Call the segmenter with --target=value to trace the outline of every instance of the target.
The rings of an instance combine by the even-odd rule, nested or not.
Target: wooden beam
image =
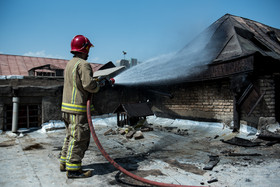
[[[237,94],[234,94],[233,105],[233,121],[234,123],[233,132],[238,132],[240,128],[240,109],[238,104],[238,100],[240,100],[236,97],[238,97]]]

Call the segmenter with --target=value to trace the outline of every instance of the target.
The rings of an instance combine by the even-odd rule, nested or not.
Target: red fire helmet
[[[77,35],[72,39],[71,44],[71,52],[79,52],[83,53],[88,54],[89,52],[90,47],[94,47],[93,46],[87,37],[86,37],[82,35]]]

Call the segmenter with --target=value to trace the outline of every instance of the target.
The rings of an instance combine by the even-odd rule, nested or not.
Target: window
[[[55,73],[51,72],[36,72],[36,76],[56,76]]]
[[[18,118],[18,128],[23,128],[38,127],[40,124],[40,114],[41,112],[40,105],[32,104],[28,105],[19,105]],[[7,105],[4,110],[4,130],[11,130],[12,128],[13,109],[13,106],[11,105]]]

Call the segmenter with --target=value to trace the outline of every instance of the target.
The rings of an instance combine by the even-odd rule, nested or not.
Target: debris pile
[[[251,147],[260,146],[260,143],[262,142],[253,142],[249,140],[237,137],[234,137],[234,138],[227,140],[225,140],[221,139],[222,142],[230,144],[235,145],[246,147]]]
[[[219,156],[217,155],[209,155],[209,161],[205,167],[202,169],[207,170],[211,170],[217,165],[220,160]]]
[[[258,138],[262,140],[268,141],[267,146],[271,146],[275,144],[280,143],[280,125],[275,120],[275,118],[260,118],[259,122],[259,126],[261,126],[261,128],[258,134],[257,135]]]
[[[188,129],[186,129],[175,127],[161,126],[162,125],[155,127],[161,131],[163,131],[173,133],[178,135],[185,136],[189,134],[188,131]]]
[[[148,124],[146,120],[139,120],[137,124],[135,126],[125,125],[123,126],[125,127],[119,127],[115,130],[114,130],[111,128],[104,133],[105,136],[110,135],[115,135],[119,134],[124,136],[128,139],[130,139],[134,138],[136,140],[145,138],[144,137],[143,132],[153,131],[154,129],[150,126],[152,126],[152,124]]]
[[[154,129],[156,129],[160,131],[168,132],[183,136],[189,135],[188,130],[189,129],[185,129],[177,127],[173,127],[167,126],[157,125],[150,123],[145,119],[139,119],[138,122],[134,123],[136,125],[129,125],[127,124],[122,127],[118,127],[114,130],[115,129],[111,128],[104,133],[105,136],[110,135],[115,135],[119,134],[124,136],[128,139],[130,139],[134,138],[136,140],[145,138],[144,137],[144,132],[154,131]]]

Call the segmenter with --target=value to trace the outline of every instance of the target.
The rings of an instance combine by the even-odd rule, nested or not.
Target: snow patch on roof
[[[17,75],[10,75],[4,76],[6,75],[0,75],[0,79],[4,80],[11,79],[23,79],[24,77],[25,76]]]

